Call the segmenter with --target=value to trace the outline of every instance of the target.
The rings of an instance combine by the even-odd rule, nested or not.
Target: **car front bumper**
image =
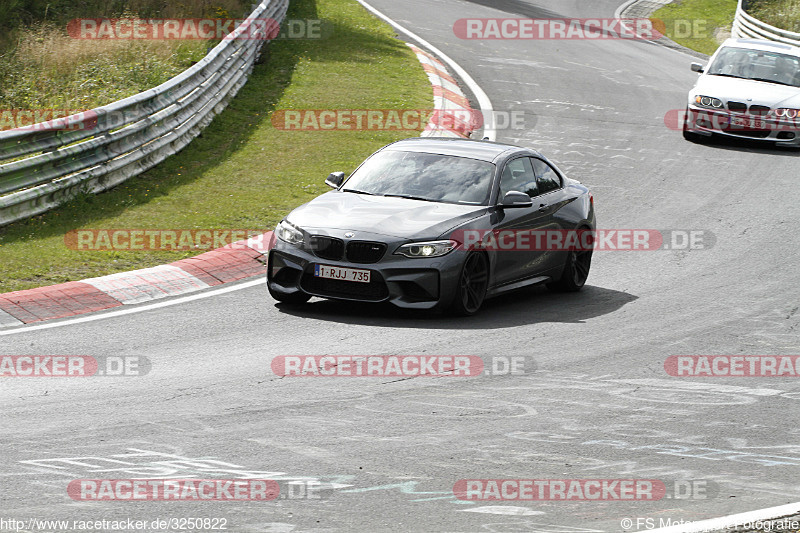
[[[389,302],[401,308],[420,309],[430,309],[450,305],[456,291],[465,253],[457,249],[442,257],[414,259],[392,254],[400,243],[390,244],[381,260],[375,263],[363,263],[330,260],[316,256],[313,251],[278,240],[268,255],[267,283],[274,293],[288,296],[299,293],[331,299],[367,302]],[[366,283],[315,277],[316,264],[370,271],[370,282]]]
[[[773,142],[781,146],[800,147],[800,125],[797,120],[789,121],[770,117],[731,112],[723,110],[712,110],[698,107],[689,104],[685,121],[685,131],[705,135],[715,134],[734,138]]]

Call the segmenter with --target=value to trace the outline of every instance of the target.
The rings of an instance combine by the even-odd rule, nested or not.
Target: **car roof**
[[[397,150],[430,153],[452,156],[464,157],[492,162],[505,153],[524,152],[542,157],[537,151],[526,148],[508,144],[482,140],[453,138],[415,137],[395,142],[383,148],[383,150]]]
[[[722,45],[722,47],[729,46],[757,50],[777,52],[778,51],[796,56],[800,58],[800,47],[790,45],[779,42],[756,39],[728,38]]]

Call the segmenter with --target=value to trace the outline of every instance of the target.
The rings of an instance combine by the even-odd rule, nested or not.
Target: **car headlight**
[[[701,95],[697,95],[695,98],[695,103],[700,106],[709,108],[718,109],[724,109],[724,104],[720,99]]]
[[[290,244],[297,245],[303,243],[304,239],[302,231],[297,227],[285,220],[282,220],[276,228],[275,233],[278,238]]]
[[[800,114],[800,110],[796,109],[783,108],[779,108],[774,110],[775,116],[783,118],[796,119]]]
[[[396,250],[395,255],[402,255],[411,258],[440,257],[449,253],[458,246],[458,242],[453,240],[444,240],[442,241],[418,242],[406,244],[401,246]]]

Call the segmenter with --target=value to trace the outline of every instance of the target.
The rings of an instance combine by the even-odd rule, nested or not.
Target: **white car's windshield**
[[[707,74],[748,79],[791,86],[800,87],[800,58],[790,55],[777,52],[757,50],[733,47],[725,47],[717,56],[708,69]]]

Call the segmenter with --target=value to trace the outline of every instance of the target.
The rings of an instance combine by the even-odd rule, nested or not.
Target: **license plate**
[[[765,122],[759,119],[752,118],[738,117],[731,117],[731,125],[735,127],[745,128],[750,129],[766,129],[767,126]]]
[[[370,283],[370,276],[371,272],[368,270],[361,270],[316,264],[314,273],[315,277],[330,279],[350,281],[355,282]]]

